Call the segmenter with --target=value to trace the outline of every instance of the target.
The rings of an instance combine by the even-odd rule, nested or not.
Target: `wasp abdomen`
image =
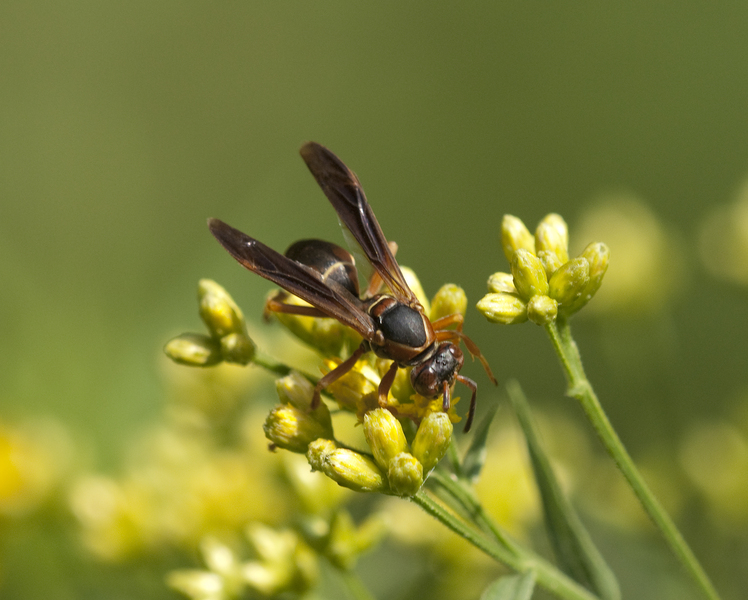
[[[307,239],[295,242],[285,251],[285,256],[317,271],[322,275],[324,282],[335,281],[357,298],[359,297],[359,288],[358,275],[355,265],[355,260],[351,254],[342,248],[332,243],[317,239]]]

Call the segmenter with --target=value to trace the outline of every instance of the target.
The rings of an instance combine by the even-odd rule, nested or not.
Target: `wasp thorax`
[[[432,398],[444,393],[444,383],[451,385],[463,364],[463,353],[456,345],[450,342],[446,342],[439,345],[433,355],[421,364],[414,367],[411,372],[411,382],[415,391],[424,397]]]

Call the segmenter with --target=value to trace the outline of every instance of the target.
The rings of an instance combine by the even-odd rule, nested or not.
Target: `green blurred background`
[[[116,464],[130,435],[156,416],[162,408],[161,347],[171,335],[198,327],[194,298],[197,279],[210,276],[224,285],[257,322],[268,283],[241,270],[210,237],[204,220],[215,215],[280,250],[302,236],[341,240],[337,220],[297,154],[302,141],[314,140],[329,146],[359,175],[386,235],[399,243],[399,261],[415,269],[430,295],[445,281],[463,285],[472,305],[483,295],[488,274],[508,268],[498,245],[501,215],[515,213],[531,227],[547,212],[560,212],[574,229],[601,192],[622,190],[640,196],[672,238],[658,259],[683,271],[677,290],[655,309],[601,314],[578,321],[576,332],[590,375],[616,427],[636,458],[663,445],[675,463],[679,439],[703,419],[730,418],[746,389],[745,339],[748,329],[745,288],[711,278],[696,254],[698,230],[713,208],[731,201],[748,170],[748,5],[685,2],[669,5],[576,3],[564,6],[541,3],[350,3],[54,2],[3,0],[0,9],[0,400],[3,419],[52,414],[94,448],[101,464]],[[480,345],[501,380],[516,376],[540,405],[574,406],[562,398],[564,380],[541,330],[531,325],[508,328],[489,326],[472,308],[465,328]],[[746,524],[716,533],[697,500],[684,515],[686,534],[728,598],[748,583]],[[496,401],[478,367],[465,370],[481,383],[481,404]],[[576,244],[607,240],[603,230]],[[3,566],[5,580],[19,576]]]

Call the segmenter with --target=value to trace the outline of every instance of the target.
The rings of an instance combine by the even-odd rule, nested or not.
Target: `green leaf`
[[[595,546],[590,536],[569,501],[563,494],[553,472],[548,458],[540,444],[529,406],[518,382],[510,381],[507,386],[510,398],[525,436],[537,485],[541,494],[547,531],[560,568],[575,580],[595,593],[603,600],[619,600],[620,592],[615,576]]]
[[[480,600],[530,600],[534,589],[535,581],[535,573],[532,571],[528,571],[521,575],[504,576],[496,580],[485,589]]]
[[[463,460],[462,467],[462,473],[466,479],[472,482],[476,481],[479,477],[481,471],[486,459],[486,445],[490,426],[496,414],[498,405],[494,404],[480,423],[474,434],[469,448]]]

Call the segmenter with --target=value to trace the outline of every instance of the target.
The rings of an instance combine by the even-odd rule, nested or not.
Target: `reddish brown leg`
[[[312,411],[319,406],[321,391],[341,377],[346,373],[351,370],[358,360],[368,349],[363,342],[351,356],[321,378],[315,386],[311,406]]]
[[[388,393],[394,381],[398,368],[397,362],[393,362],[386,374],[381,379],[378,389],[378,402],[380,407],[385,408],[388,406]]]
[[[477,384],[470,379],[461,375],[457,375],[456,379],[472,390],[471,400],[466,420],[465,426],[463,431],[466,433],[470,430],[474,419],[476,407],[476,402]]]
[[[458,312],[441,317],[431,323],[435,331],[443,330],[452,325],[456,325],[456,331],[462,331],[464,320],[464,316]]]
[[[460,331],[456,330],[441,330],[436,332],[436,337],[439,342],[448,340],[452,341],[457,340],[464,342],[466,347],[473,358],[478,358],[492,383],[497,386],[499,384],[493,374],[487,361],[480,351],[476,344],[467,336]]]
[[[443,381],[443,411],[447,413],[451,405],[450,387],[447,381]]]

